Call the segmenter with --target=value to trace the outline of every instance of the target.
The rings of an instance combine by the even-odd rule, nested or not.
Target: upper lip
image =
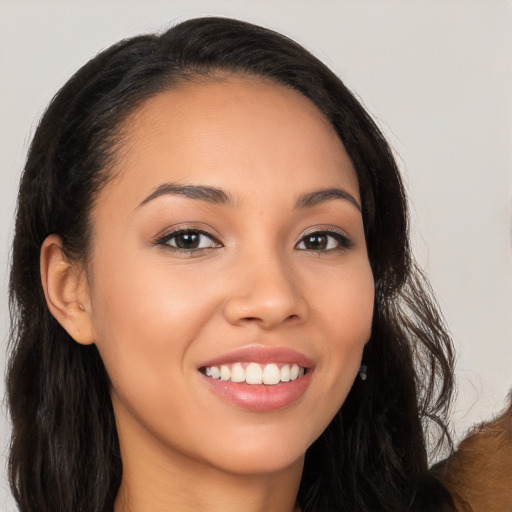
[[[221,364],[233,364],[239,362],[252,362],[261,364],[278,363],[296,363],[299,367],[312,368],[314,365],[313,361],[304,354],[293,349],[285,347],[272,347],[250,346],[217,356],[199,365],[200,368],[223,365]]]

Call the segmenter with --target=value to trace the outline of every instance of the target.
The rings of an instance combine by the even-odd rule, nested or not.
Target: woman
[[[35,134],[20,187],[11,279],[13,330],[8,389],[13,428],[10,461],[11,486],[21,511],[231,510],[302,511],[424,510],[441,505],[432,493],[437,484],[428,478],[424,422],[433,421],[445,435],[443,419],[452,390],[452,348],[427,284],[409,254],[405,196],[389,147],[369,116],[336,76],[300,46],[275,32],[234,20],[207,18],[183,22],[164,33],[125,40],[101,53],[76,73],[52,101]]]

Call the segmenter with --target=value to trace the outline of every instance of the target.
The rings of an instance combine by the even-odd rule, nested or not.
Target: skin
[[[52,235],[43,244],[41,265],[45,292],[51,311],[78,343],[96,343],[112,382],[112,395],[123,459],[123,479],[115,512],[212,510],[294,511],[305,451],[324,430],[346,398],[360,365],[363,348],[370,335],[375,287],[367,255],[356,174],[340,140],[325,117],[307,99],[290,89],[251,78],[228,77],[223,80],[192,84],[158,94],[143,105],[126,123],[128,138],[119,152],[112,181],[102,190],[92,212],[93,238],[87,273],[64,258],[59,238]],[[315,363],[309,386],[297,401],[273,411],[250,411],[237,406],[213,392],[198,367],[206,361],[231,351],[254,346],[293,348]],[[147,200],[162,184],[211,186],[223,190],[231,202],[223,204],[166,193]],[[205,231],[213,238],[201,237],[202,250],[178,252],[171,247],[177,238],[161,239],[180,226]],[[355,200],[331,196],[309,206],[296,207],[301,195],[335,187],[347,193]],[[346,248],[332,235],[322,235],[329,245],[318,251],[305,244],[305,234],[334,230],[351,240]]]

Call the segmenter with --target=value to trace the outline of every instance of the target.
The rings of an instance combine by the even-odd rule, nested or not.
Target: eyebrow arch
[[[165,183],[160,185],[147,197],[140,203],[138,207],[142,206],[155,199],[164,195],[170,195],[183,196],[191,199],[195,199],[205,201],[209,203],[225,205],[233,203],[231,197],[221,189],[214,187],[202,185],[181,185],[174,183]]]
[[[346,200],[354,206],[361,212],[361,206],[353,196],[345,190],[338,188],[328,188],[303,194],[299,197],[294,208],[306,208],[314,206],[318,204],[336,199]]]

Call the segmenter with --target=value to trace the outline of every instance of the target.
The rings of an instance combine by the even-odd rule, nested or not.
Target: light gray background
[[[221,15],[240,18],[273,28],[301,42],[334,69],[358,95],[390,139],[403,170],[411,201],[412,228],[417,257],[429,274],[454,337],[458,353],[458,397],[452,412],[453,426],[457,438],[473,423],[483,420],[502,408],[511,383],[512,345],[511,160],[512,102],[511,2],[506,0],[262,0],[258,1],[140,0],[65,1],[35,0],[0,0],[0,219],[1,253],[0,334],[5,341],[8,328],[7,299],[8,262],[17,184],[30,137],[47,102],[73,72],[101,49],[124,37],[158,29],[173,22],[200,15]],[[14,510],[2,467],[0,474],[0,510]],[[0,438],[6,443],[9,429],[4,406],[0,415]]]

